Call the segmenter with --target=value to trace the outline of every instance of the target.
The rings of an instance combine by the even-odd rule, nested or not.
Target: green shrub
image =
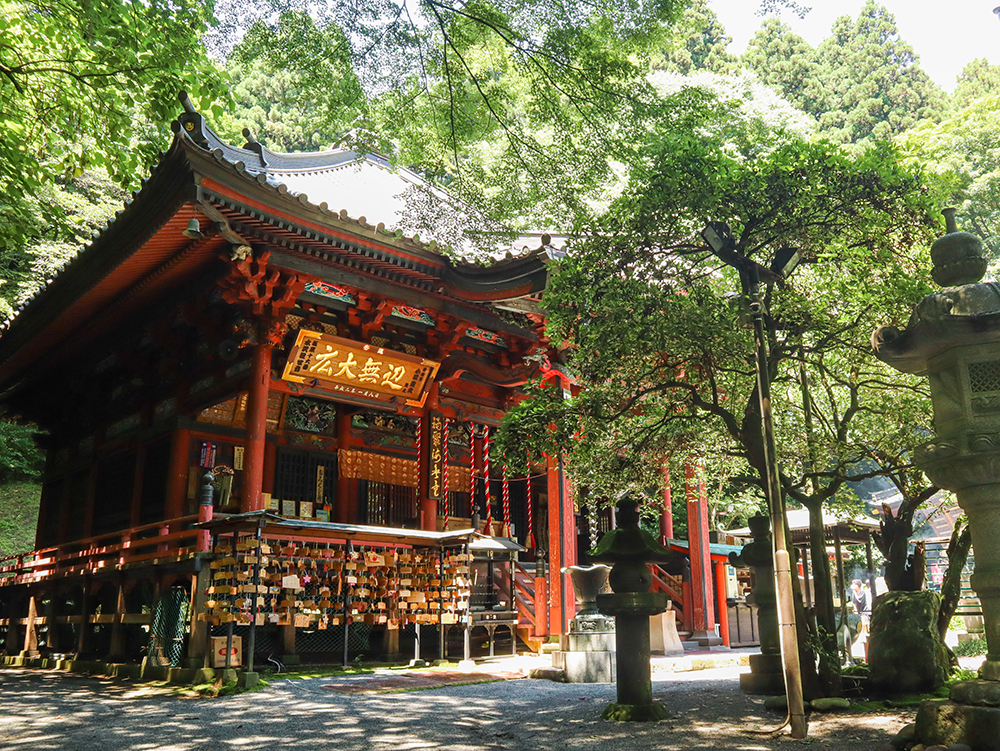
[[[984,637],[974,637],[959,642],[953,650],[954,654],[958,657],[964,657],[981,656],[987,654],[987,643]]]
[[[38,432],[37,428],[0,419],[0,483],[18,480],[40,478],[44,464],[44,456],[36,442],[35,437]]]

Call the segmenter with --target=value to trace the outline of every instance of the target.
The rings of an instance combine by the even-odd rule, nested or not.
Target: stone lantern
[[[631,721],[654,721],[667,717],[666,709],[652,700],[650,664],[650,630],[649,617],[666,611],[669,597],[663,592],[651,592],[652,576],[648,563],[677,563],[680,555],[664,548],[647,532],[639,527],[638,503],[628,494],[621,497],[617,505],[617,528],[605,534],[591,554],[592,560],[613,564],[609,577],[612,593],[597,594],[596,601],[599,612],[616,617],[616,653],[617,703],[610,704],[603,714],[604,719]]]
[[[935,436],[917,449],[914,461],[937,486],[953,491],[968,517],[977,568],[970,581],[982,604],[989,653],[976,679],[953,686],[949,701],[924,702],[917,719],[918,741],[929,745],[962,742],[976,749],[1000,749],[1000,283],[979,283],[987,267],[978,237],[956,230],[953,209],[945,209],[948,233],[932,246],[933,280],[945,289],[927,296],[916,306],[904,331],[889,326],[878,329],[872,338],[876,357],[900,371],[929,377],[935,418]]]
[[[745,545],[739,554],[729,553],[730,565],[741,568],[746,567],[752,568],[754,572],[753,602],[757,607],[757,618],[761,653],[750,655],[751,672],[740,674],[741,689],[746,693],[779,695],[785,692],[784,675],[782,666],[774,576],[770,521],[767,516],[753,516],[748,521],[753,541]]]

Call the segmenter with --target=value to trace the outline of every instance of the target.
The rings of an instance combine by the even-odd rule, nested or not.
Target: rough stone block
[[[552,667],[539,667],[531,670],[529,674],[529,678],[550,680],[556,682],[567,682],[565,671]]]
[[[875,688],[898,694],[930,691],[942,685],[949,669],[948,652],[937,631],[937,619],[940,595],[931,591],[909,592],[887,592],[876,600],[871,622],[871,634],[869,644],[870,683]]]
[[[916,720],[915,738],[926,746],[937,744],[941,745],[966,744],[974,751],[1000,751],[1000,708],[957,704],[948,700],[936,699],[926,701],[921,704]]]

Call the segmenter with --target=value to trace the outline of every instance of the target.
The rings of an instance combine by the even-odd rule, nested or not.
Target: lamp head
[[[715,253],[722,251],[734,243],[729,225],[723,222],[709,222],[702,231],[701,236]]]
[[[798,265],[801,259],[798,251],[792,248],[782,247],[777,252],[770,266],[770,270],[787,279]]]

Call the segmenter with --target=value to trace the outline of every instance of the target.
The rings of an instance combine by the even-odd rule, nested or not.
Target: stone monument
[[[650,617],[666,610],[668,597],[665,593],[651,592],[652,575],[647,564],[651,562],[674,562],[679,555],[660,546],[650,534],[640,528],[636,501],[626,494],[617,503],[618,528],[606,533],[592,552],[592,560],[613,563],[609,578],[613,593],[597,595],[597,606],[601,613],[616,617],[616,633],[617,702],[610,704],[601,716],[605,719],[627,721],[653,721],[667,718],[666,710],[652,700],[650,664]]]
[[[603,614],[597,609],[596,598],[601,593],[609,592],[608,580],[611,567],[601,564],[586,566],[569,566],[562,571],[569,572],[579,610],[569,625],[569,633],[563,637],[563,649],[553,653],[553,667],[564,671],[568,683],[607,683],[615,681],[615,622],[613,618]]]
[[[930,700],[921,705],[916,722],[917,741],[926,745],[964,743],[976,751],[1000,751],[1000,283],[979,283],[986,269],[980,241],[972,234],[957,231],[953,209],[945,210],[948,233],[932,246],[933,280],[945,289],[925,297],[915,308],[904,331],[890,326],[877,329],[872,340],[877,357],[900,371],[929,377],[935,417],[935,436],[917,449],[914,459],[935,485],[954,491],[969,520],[977,569],[969,582],[981,600],[988,652],[977,679],[953,685],[949,700]]]
[[[765,516],[753,516],[748,521],[753,541],[744,546],[739,554],[729,553],[730,564],[735,567],[752,568],[754,573],[754,584],[751,596],[752,602],[757,608],[758,630],[761,652],[750,656],[751,671],[740,675],[740,689],[747,693],[780,695],[785,693],[784,674],[782,666],[771,540],[769,518]]]

